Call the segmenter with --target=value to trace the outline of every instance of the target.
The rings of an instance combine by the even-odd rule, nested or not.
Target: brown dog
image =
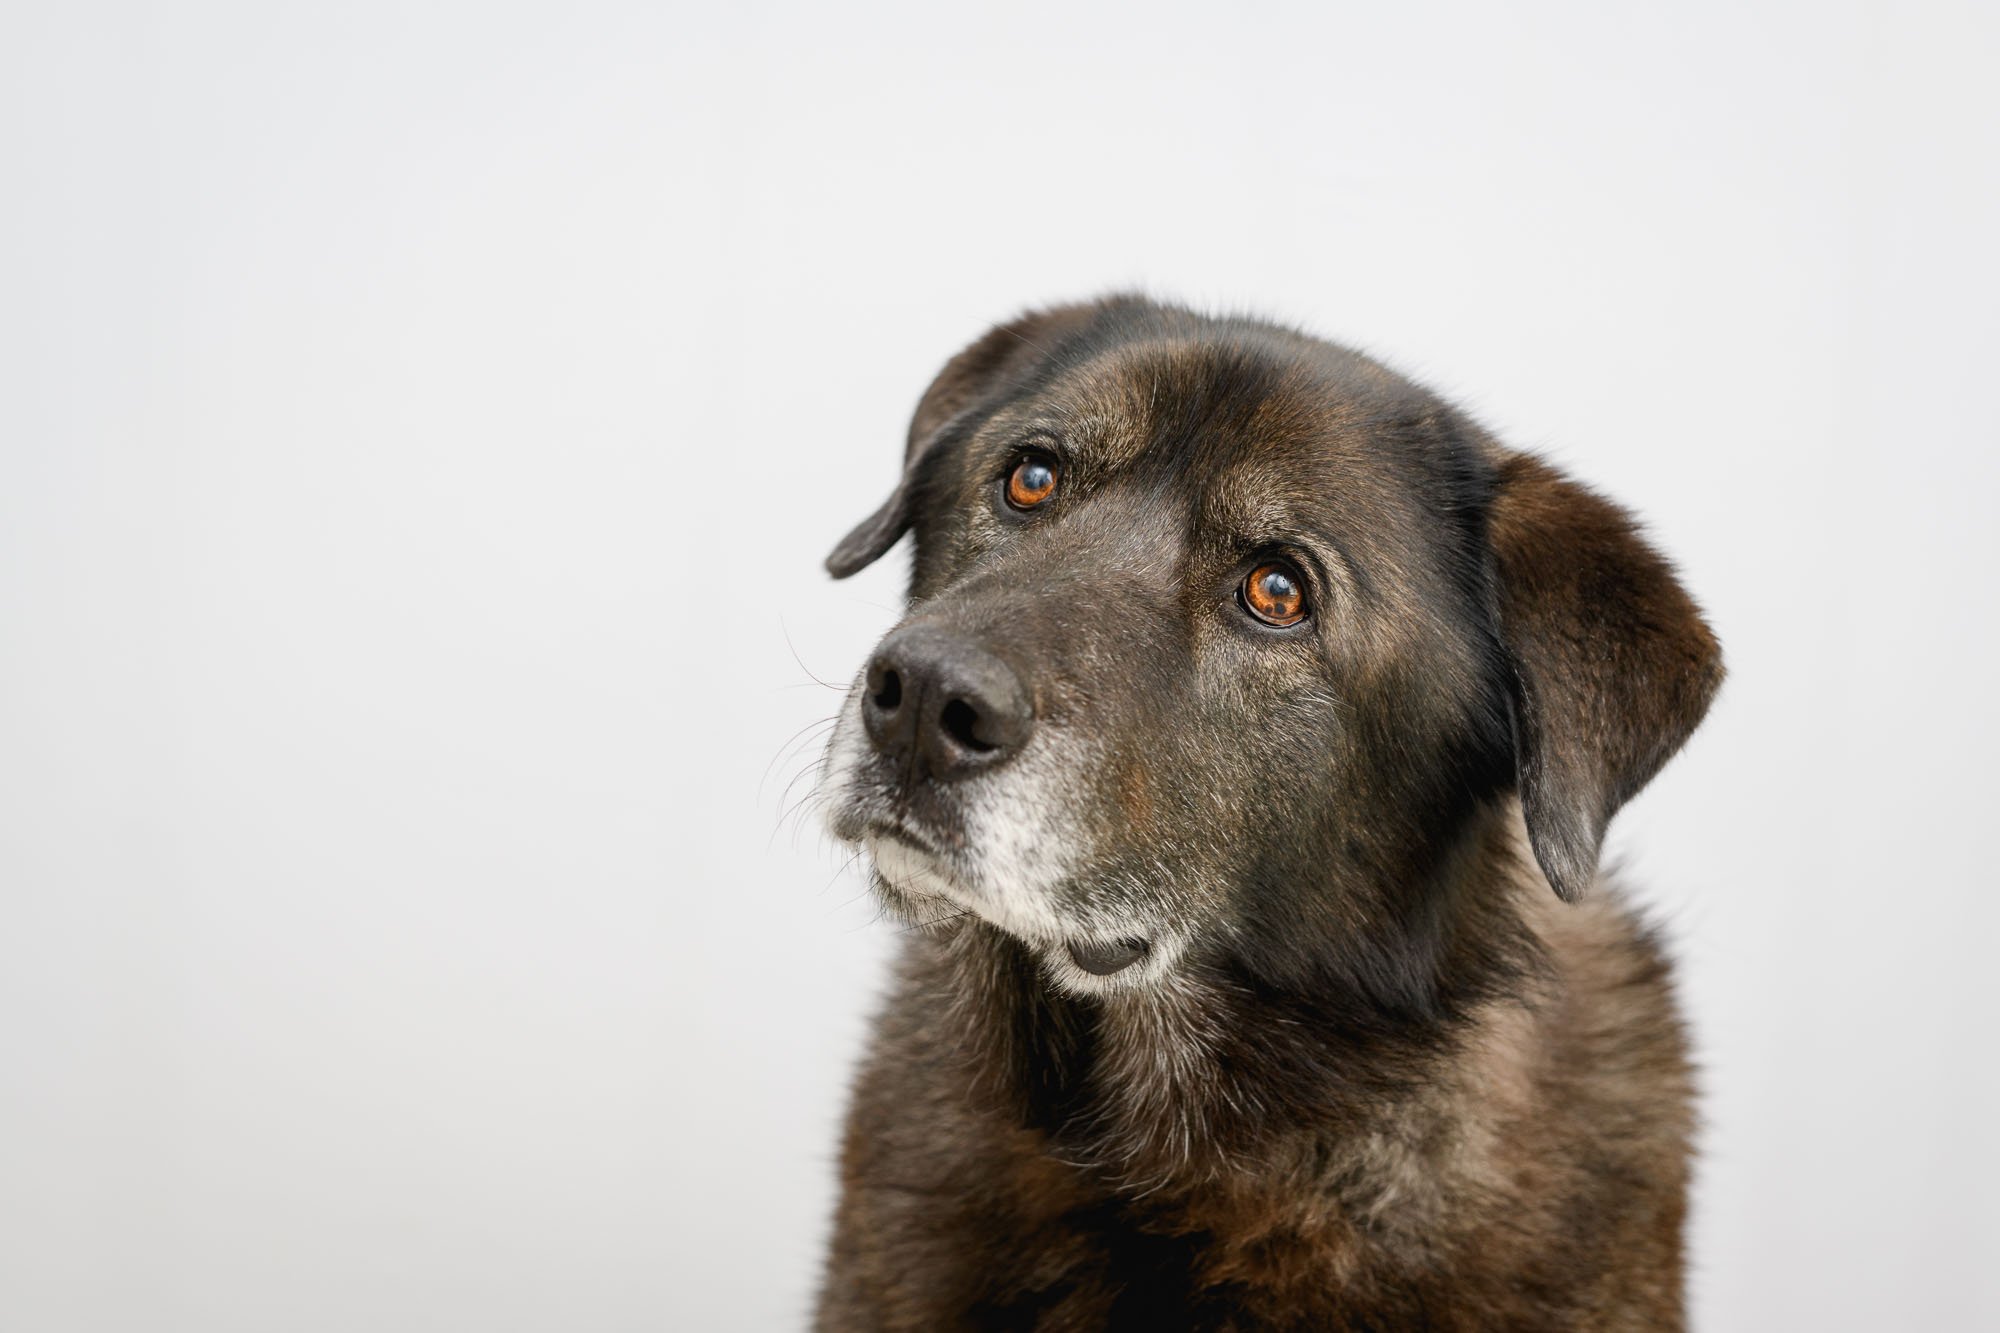
[[[821,773],[834,833],[871,851],[881,899],[914,929],[856,1090],[843,1151],[843,1189],[817,1325],[823,1329],[1670,1329],[1682,1323],[1682,1233],[1691,1112],[1685,1045],[1659,946],[1597,878],[1604,827],[1690,735],[1722,677],[1718,648],[1693,603],[1620,509],[1528,456],[1506,450],[1451,406],[1360,355],[1283,329],[1122,298],[1031,315],[992,332],[950,361],[917,408],[901,484],[828,560],[843,577],[915,533],[910,615],[882,642],[846,701]]]

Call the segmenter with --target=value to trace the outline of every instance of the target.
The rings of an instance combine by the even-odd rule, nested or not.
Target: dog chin
[[[915,901],[944,900],[1039,948],[1060,941],[1064,934],[1060,919],[1039,896],[997,889],[965,875],[939,857],[890,832],[869,831],[862,839],[878,875],[890,886]]]
[[[896,914],[917,926],[940,925],[969,913],[1014,937],[1035,953],[1049,982],[1060,990],[1079,995],[1100,995],[1131,990],[1159,978],[1177,951],[1167,939],[1066,921],[1037,896],[999,891],[966,877],[929,852],[892,833],[872,830],[861,838],[885,891],[885,900]]]

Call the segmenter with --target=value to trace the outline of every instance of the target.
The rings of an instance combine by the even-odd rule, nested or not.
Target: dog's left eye
[[[1301,578],[1293,567],[1283,561],[1266,561],[1252,570],[1241,585],[1239,596],[1242,606],[1260,621],[1278,627],[1292,626],[1303,620],[1307,612],[1307,603]]]
[[[1006,496],[1009,504],[1018,509],[1029,509],[1044,503],[1055,491],[1059,477],[1059,470],[1054,459],[1042,453],[1031,453],[1019,458],[1006,481]]]

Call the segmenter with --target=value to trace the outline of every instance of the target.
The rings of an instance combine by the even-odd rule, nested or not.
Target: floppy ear
[[[909,429],[903,475],[885,503],[841,540],[825,563],[834,578],[845,578],[868,566],[890,549],[910,527],[914,482],[918,467],[932,450],[992,405],[999,392],[1049,356],[1058,340],[1089,323],[1100,311],[1130,298],[1113,298],[1105,302],[1033,312],[991,330],[951,359],[922,396]]]
[[[1595,879],[1602,836],[1610,819],[1681,746],[1705,713],[1723,675],[1719,645],[1667,562],[1640,539],[1627,512],[1532,457],[1513,455],[1504,462],[1488,526],[1497,564],[1501,631],[1514,663],[1519,693],[1516,726],[1517,770],[1527,830],[1537,859],[1555,892],[1574,902]]]

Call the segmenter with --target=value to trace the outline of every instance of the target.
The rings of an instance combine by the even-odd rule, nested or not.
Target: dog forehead
[[[1343,438],[1364,413],[1315,367],[1294,354],[1244,340],[1186,337],[1132,342],[1112,347],[1056,375],[1038,398],[1041,412],[1063,421],[1074,446],[1105,470],[1127,469],[1162,454],[1178,468],[1206,475],[1246,464],[1245,480],[1260,481],[1309,467],[1329,453],[1342,453]]]
[[[1361,394],[1287,349],[1213,337],[1143,341],[1113,348],[1056,377],[1038,403],[1043,419],[1058,427],[1078,455],[1104,474],[1157,471],[1193,501],[1198,526],[1219,532],[1272,536],[1327,521],[1347,497],[1378,506],[1394,488],[1394,461],[1370,437],[1370,421],[1380,417]]]

